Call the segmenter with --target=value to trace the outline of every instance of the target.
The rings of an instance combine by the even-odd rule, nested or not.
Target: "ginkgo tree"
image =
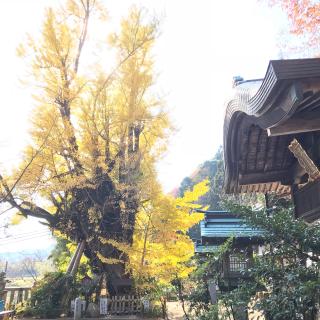
[[[35,38],[29,36],[27,42],[19,47],[18,54],[25,58],[29,68],[28,81],[33,88],[35,100],[30,129],[30,144],[26,146],[21,163],[11,175],[0,174],[1,190],[1,202],[7,203],[25,217],[33,216],[44,220],[52,230],[63,234],[79,245],[68,271],[74,273],[83,251],[87,257],[93,270],[98,273],[106,272],[112,279],[124,277],[124,265],[114,261],[127,260],[127,255],[114,244],[132,242],[136,214],[141,208],[141,204],[150,201],[149,185],[156,182],[154,164],[164,149],[171,127],[162,100],[158,98],[154,85],[154,79],[152,49],[158,34],[158,20],[147,18],[142,10],[134,7],[122,21],[119,32],[109,35],[109,41],[98,42],[99,51],[103,46],[110,47],[110,67],[107,69],[96,63],[92,65],[88,62],[88,49],[84,60],[83,54],[88,41],[91,20],[95,21],[106,16],[106,10],[98,0],[66,0],[62,7],[46,9],[40,36]],[[118,287],[110,281],[109,290],[116,292]],[[93,35],[90,39],[90,46],[94,41]],[[105,262],[106,257],[110,263]]]
[[[133,239],[133,244],[129,253],[130,261],[128,268],[130,268],[139,286],[146,288],[152,279],[157,283],[167,285],[177,277],[185,279],[194,268],[186,264],[194,254],[194,245],[187,233],[189,229],[203,219],[203,213],[195,212],[194,209],[198,209],[203,206],[197,204],[197,200],[209,190],[208,179],[196,184],[192,190],[186,191],[183,197],[176,199],[169,195],[165,195],[158,193],[147,202],[142,205],[137,215],[136,226]]]

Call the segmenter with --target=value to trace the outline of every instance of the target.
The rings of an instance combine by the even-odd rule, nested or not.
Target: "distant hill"
[[[46,258],[50,255],[51,252],[54,247],[54,245],[52,246],[47,247],[49,248],[38,250],[31,249],[29,250],[25,250],[18,252],[1,252],[0,255],[0,267],[5,261],[12,262],[16,262],[21,260],[26,257],[39,256]]]
[[[200,199],[200,204],[208,205],[210,210],[217,210],[221,209],[219,202],[220,202],[221,191],[223,186],[224,170],[222,154],[222,148],[220,147],[217,152],[213,159],[206,161],[199,166],[190,176],[184,178],[181,183],[177,191],[177,196],[181,197],[186,190],[192,189],[194,185],[207,178],[210,184],[210,188],[209,192]]]
[[[27,251],[0,253],[0,272],[5,271],[6,268],[6,278],[10,279],[10,285],[16,285],[16,279],[25,280],[25,278],[32,278],[34,282],[39,277],[43,276],[46,272],[54,270],[54,266],[52,260],[48,258],[51,252],[53,247],[52,246],[42,250],[33,250],[31,249]]]
[[[220,147],[217,152],[213,159],[206,161],[200,165],[189,177],[185,177],[182,181],[179,188],[175,190],[175,197],[182,197],[186,190],[191,190],[195,184],[205,179],[208,179],[210,184],[210,188],[207,194],[200,198],[199,203],[205,206],[209,206],[208,210],[222,210],[220,202],[222,198],[222,191],[224,175],[224,168],[222,154],[222,148]],[[199,224],[190,229],[189,234],[191,238],[195,240],[200,239],[200,231]]]

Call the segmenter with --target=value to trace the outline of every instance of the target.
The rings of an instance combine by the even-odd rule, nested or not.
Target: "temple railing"
[[[10,309],[14,307],[19,303],[25,303],[31,296],[31,287],[6,287],[4,291],[4,297],[5,305],[7,309]]]

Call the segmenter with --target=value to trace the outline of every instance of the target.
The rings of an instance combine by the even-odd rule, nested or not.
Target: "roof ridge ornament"
[[[236,76],[234,76],[233,79],[232,86],[233,88],[237,86],[243,82],[244,80],[244,78],[238,75]]]

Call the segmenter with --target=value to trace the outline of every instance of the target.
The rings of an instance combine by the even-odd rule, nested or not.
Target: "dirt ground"
[[[169,320],[182,320],[184,319],[183,314],[184,316],[183,311],[179,302],[167,302],[168,314],[168,316]],[[153,318],[143,318],[131,316],[126,317],[124,316],[115,316],[110,319],[129,320],[133,319],[136,320],[161,320],[161,318],[157,319]],[[36,319],[28,318],[23,318],[19,320],[34,320]],[[74,320],[71,318],[64,318],[64,320]],[[105,318],[101,317],[99,320],[106,319],[109,317]],[[94,320],[96,319],[92,318],[89,320]],[[88,320],[90,319],[89,318],[85,318]]]
[[[169,320],[183,320],[184,318],[184,314],[181,306],[179,302],[167,302],[168,316]],[[153,318],[140,318],[138,317],[134,319],[137,320],[162,320],[162,318],[157,319]]]
[[[170,320],[182,320],[184,314],[181,306],[179,302],[167,302],[168,314]]]

